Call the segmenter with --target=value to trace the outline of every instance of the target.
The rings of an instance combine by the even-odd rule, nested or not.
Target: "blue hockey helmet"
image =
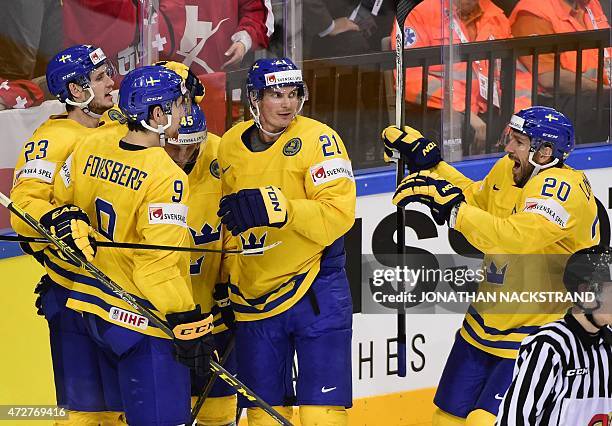
[[[540,106],[534,106],[521,110],[513,115],[510,121],[509,127],[528,136],[531,141],[531,150],[534,154],[543,146],[550,146],[553,152],[552,155],[556,160],[554,164],[567,158],[575,146],[574,129],[572,122],[563,114],[552,108]]]
[[[269,136],[276,137],[283,133],[285,129],[278,132],[271,132],[264,129],[261,124],[260,117],[260,111],[258,103],[263,97],[265,89],[291,86],[296,87],[300,103],[295,113],[296,117],[301,110],[305,101],[308,99],[308,93],[307,86],[303,80],[301,70],[288,58],[264,58],[258,60],[253,64],[248,73],[246,85],[248,96],[248,103],[251,114],[255,123],[260,130]]]
[[[303,80],[301,70],[288,58],[265,58],[257,60],[248,71],[246,87],[249,94],[256,92],[258,98],[261,98],[264,89],[273,87],[294,86],[298,87],[298,95],[307,99],[307,88]]]
[[[207,137],[207,128],[205,114],[197,104],[193,104],[191,110],[191,114],[187,115],[181,119],[181,126],[178,132],[178,138],[169,138],[167,142],[173,144],[181,146],[187,145],[198,144],[206,141]]]
[[[193,169],[197,161],[202,143],[206,142],[207,136],[206,120],[204,114],[197,104],[193,104],[190,115],[187,115],[181,119],[181,125],[179,129],[177,138],[168,138],[165,148],[167,152],[176,164],[184,170],[188,175]]]
[[[122,82],[119,91],[119,107],[129,122],[139,122],[143,127],[160,134],[171,125],[172,117],[172,103],[183,96],[184,104],[188,115],[191,111],[191,100],[183,79],[176,73],[162,66],[153,65],[137,68],[128,73]],[[160,106],[168,118],[168,123],[159,129],[155,129],[148,124],[150,108],[154,106]]]
[[[102,49],[91,45],[76,45],[63,50],[53,57],[47,66],[46,73],[46,79],[49,90],[59,101],[83,108],[87,106],[94,96],[93,92],[90,87],[90,73],[103,65],[107,65],[107,74],[112,77],[114,73],[114,69],[111,63],[107,59]],[[88,100],[84,102],[76,102],[72,100],[68,85],[71,81],[90,91],[90,96]]]

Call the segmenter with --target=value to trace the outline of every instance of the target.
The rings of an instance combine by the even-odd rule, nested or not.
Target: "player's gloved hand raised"
[[[202,313],[199,305],[196,305],[194,310],[183,312],[166,314],[166,319],[175,336],[174,341],[177,361],[188,367],[198,375],[204,377],[210,373],[210,364],[211,356],[218,360],[212,333],[213,327],[213,318],[211,314],[207,313]]]
[[[41,218],[39,222],[55,236],[66,244],[88,261],[92,261],[96,252],[96,245],[93,236],[93,230],[90,225],[90,221],[87,215],[80,207],[70,204],[58,207],[46,213]],[[63,258],[66,259],[64,255],[59,255]]]
[[[422,171],[405,177],[397,188],[393,198],[393,203],[399,207],[403,207],[412,202],[417,202],[427,205],[431,210],[432,216],[438,225],[442,225],[449,220],[452,208],[462,202],[466,200],[460,188],[441,178],[435,173],[427,171]]]
[[[254,227],[269,226],[280,228],[287,222],[287,213],[288,201],[282,193],[279,188],[269,185],[269,186],[252,189],[244,189],[221,198],[219,210],[217,214],[221,217],[221,221],[234,236]]]
[[[419,131],[408,126],[405,126],[403,131],[395,126],[389,126],[383,130],[381,137],[384,143],[384,158],[386,162],[397,161],[401,156],[406,160],[409,172],[416,172],[431,168],[438,164],[442,159],[440,150],[436,143],[425,138]]]
[[[229,282],[225,283],[217,283],[214,288],[213,297],[217,306],[219,309],[223,323],[229,329],[233,329],[235,322],[235,315],[230,301],[229,294]]]

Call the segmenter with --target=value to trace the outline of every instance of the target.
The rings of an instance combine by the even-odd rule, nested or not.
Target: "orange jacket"
[[[520,0],[515,7],[510,17],[511,26],[515,23],[518,15],[522,12],[531,14],[545,20],[551,24],[555,33],[579,32],[588,30],[610,28],[609,24],[600,4],[599,0],[589,0],[585,7],[580,1],[578,6],[585,8],[583,23],[570,13],[571,8],[561,0]],[[598,64],[598,53],[596,49],[583,50],[582,61],[582,76],[596,81]],[[560,62],[561,68],[576,73],[576,52],[566,52],[560,54]],[[587,11],[587,7],[592,13],[595,22],[594,26]],[[604,71],[604,84],[610,84],[609,78]],[[605,63],[609,63],[609,59],[605,59]],[[612,53],[608,47],[607,52]]]
[[[442,9],[440,0],[424,0],[409,15],[405,24],[404,48],[413,48],[449,44],[450,19],[448,17],[448,2],[445,0],[446,8]],[[509,22],[501,10],[489,0],[480,0],[481,15],[474,19],[471,30],[457,17],[461,30],[469,42],[511,38]],[[431,108],[442,109],[444,100],[444,65],[429,66],[427,105]],[[487,101],[480,95],[479,74],[483,77],[488,77],[488,61],[479,61],[479,64],[473,63],[471,109],[472,113],[481,113],[486,111]],[[461,112],[465,111],[466,83],[466,62],[458,62],[453,67],[453,109]],[[530,106],[531,73],[517,68],[515,109],[521,109]],[[405,83],[406,101],[420,104],[422,67],[417,68],[407,68]],[[394,26],[391,38],[393,50],[395,48],[396,26]],[[457,33],[453,31],[453,42],[459,44],[461,40]],[[494,100],[501,99],[499,81],[497,81],[498,96]],[[495,80],[499,80],[499,66],[496,66],[497,76]],[[476,33],[474,37],[469,35]]]

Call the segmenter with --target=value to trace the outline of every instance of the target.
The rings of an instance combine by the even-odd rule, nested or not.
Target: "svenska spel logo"
[[[275,74],[270,74],[266,75],[266,83],[267,85],[274,84],[276,82],[276,78]]]
[[[322,166],[320,166],[315,169],[311,171],[312,178],[314,183],[321,179],[324,179],[326,175],[325,168]]]
[[[149,219],[152,220],[158,220],[162,218],[163,216],[163,210],[162,208],[158,208],[150,207],[149,210]]]

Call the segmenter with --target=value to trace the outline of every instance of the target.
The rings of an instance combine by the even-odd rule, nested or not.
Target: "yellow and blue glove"
[[[432,216],[440,226],[449,221],[452,209],[456,205],[466,200],[460,188],[441,178],[435,173],[427,171],[422,171],[405,177],[397,188],[393,198],[393,204],[399,207],[404,207],[408,204],[414,202],[418,202],[423,204],[430,208]]]
[[[287,222],[287,215],[288,201],[278,187],[270,186],[251,189],[244,189],[232,194],[223,197],[220,201],[220,207],[217,215],[221,217],[221,221],[234,236],[254,227],[268,226],[280,228]]]
[[[384,158],[386,162],[397,161],[401,156],[405,160],[409,171],[414,172],[429,169],[437,165],[442,159],[440,150],[436,143],[425,138],[419,131],[408,126],[405,126],[403,131],[395,126],[389,126],[383,130],[382,135],[384,146]]]
[[[90,225],[90,221],[86,213],[80,207],[70,204],[58,207],[44,214],[41,218],[39,222],[56,237],[61,240],[70,247],[78,254],[86,260],[91,262],[94,258],[96,251],[96,244],[93,235],[93,230]],[[68,260],[67,258],[58,251],[58,255],[63,259]]]

